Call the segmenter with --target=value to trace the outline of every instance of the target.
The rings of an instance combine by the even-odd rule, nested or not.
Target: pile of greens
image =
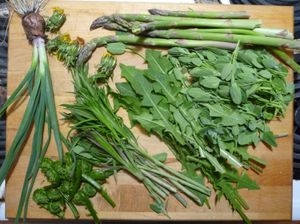
[[[130,32],[94,39],[82,47],[83,40],[79,38],[72,41],[69,35],[60,35],[47,42],[47,49],[49,53],[56,56],[69,70],[73,77],[75,101],[71,104],[63,105],[68,112],[63,114],[71,129],[66,139],[62,138],[69,151],[59,162],[41,156],[37,162],[50,185],[35,190],[33,197],[36,204],[63,219],[67,205],[71,210],[75,218],[79,217],[76,205],[85,206],[96,223],[100,222],[96,212],[89,198],[93,197],[98,191],[114,208],[114,203],[102,186],[106,179],[120,170],[125,170],[145,186],[154,202],[150,207],[153,211],[167,215],[167,200],[171,194],[186,208],[187,202],[182,194],[201,206],[206,205],[210,207],[208,201],[211,191],[208,186],[212,186],[216,193],[217,202],[222,197],[226,198],[234,211],[237,211],[246,223],[251,223],[243,210],[250,208],[239,193],[239,189],[257,190],[260,186],[247,175],[247,170],[251,169],[257,173],[261,173],[266,164],[263,160],[248,153],[248,145],[256,146],[260,141],[271,147],[276,147],[276,136],[267,125],[269,121],[283,117],[287,107],[293,96],[293,86],[287,83],[285,79],[288,74],[286,67],[281,64],[263,47],[249,48],[240,44],[249,44],[279,47],[299,48],[299,41],[293,39],[288,31],[256,28],[262,23],[257,20],[245,20],[249,16],[243,12],[201,12],[169,11],[153,9],[148,11],[153,15],[127,14],[118,14],[98,18],[92,25],[92,29],[102,27],[107,29]],[[139,124],[150,134],[158,135],[168,146],[182,166],[182,171],[176,171],[164,164],[167,157],[165,153],[151,155],[137,143],[136,137],[117,114],[121,106],[128,111],[132,126]],[[121,74],[125,82],[115,84],[118,90],[114,90],[107,84],[117,64],[116,55],[125,53],[130,48],[126,44],[167,47],[171,47],[166,54],[156,50],[146,50],[145,61],[147,68],[143,69],[121,64]],[[90,75],[88,67],[85,63],[95,48],[105,45],[108,52],[101,59],[95,74]],[[66,19],[61,10],[55,9],[53,18],[47,19],[48,31],[57,32]],[[277,48],[270,49],[296,71],[300,68],[283,52]],[[45,110],[42,117],[36,115],[37,122],[45,123]],[[167,29],[170,28],[198,28],[206,25],[212,29]],[[37,132],[36,142],[40,143],[42,135]],[[113,97],[113,105],[108,98]],[[286,134],[281,132],[278,138]]]
[[[240,167],[245,170],[252,169],[259,174],[265,165],[264,161],[246,152],[248,145],[256,145],[261,141],[270,146],[276,146],[275,136],[268,126],[266,122],[284,115],[288,103],[292,100],[293,86],[286,82],[285,78],[288,74],[287,69],[276,61],[267,51],[258,49],[237,49],[233,52],[218,49],[192,50],[177,47],[169,49],[168,54],[164,55],[159,51],[146,50],[146,57],[147,69],[141,69],[121,64],[121,73],[126,82],[116,84],[118,92],[115,96],[115,104],[125,108],[133,125],[138,123],[150,134],[155,134],[168,144],[185,172],[206,177],[216,190],[218,199],[222,196],[226,197],[233,209],[237,211],[246,222],[247,220],[242,208],[247,209],[249,205],[239,196],[238,189],[245,188],[250,190],[259,188],[257,184],[249,178],[245,172],[240,172]]]

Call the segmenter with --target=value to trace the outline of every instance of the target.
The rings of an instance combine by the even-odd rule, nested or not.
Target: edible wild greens
[[[4,105],[0,108],[0,117],[4,114],[10,106],[17,104],[28,97],[27,105],[19,126],[14,137],[0,171],[0,185],[8,176],[10,171],[18,160],[18,157],[31,133],[33,132],[32,149],[24,180],[23,185],[15,221],[18,223],[22,214],[26,221],[29,198],[41,163],[48,148],[51,138],[53,132],[59,158],[61,161],[63,158],[63,150],[61,140],[52,84],[51,75],[48,62],[45,44],[46,38],[45,31],[46,27],[46,23],[39,12],[46,2],[43,0],[25,0],[23,1],[15,0],[8,1],[13,9],[22,19],[22,24],[27,38],[33,48],[33,52],[31,65],[21,82],[13,92]],[[47,136],[43,136],[45,127],[47,131]],[[59,16],[57,12],[52,18]]]
[[[228,200],[233,209],[237,211],[245,221],[250,222],[242,210],[248,208],[247,204],[238,193],[238,189],[245,188],[251,190],[260,188],[244,171],[240,172],[239,167],[245,170],[252,169],[259,174],[265,165],[264,161],[248,153],[247,149],[248,145],[256,145],[261,141],[270,146],[276,146],[275,136],[266,123],[273,119],[284,115],[288,103],[292,100],[293,86],[284,81],[288,73],[286,68],[275,60],[267,51],[258,49],[242,49],[236,48],[234,52],[212,48],[201,50],[189,50],[185,48],[171,48],[165,56],[160,51],[146,50],[146,57],[147,69],[141,69],[121,64],[121,75],[127,82],[117,83],[118,94],[114,94],[115,98],[115,104],[127,109],[132,125],[139,124],[148,132],[156,134],[169,145],[176,158],[181,162],[183,171],[196,176],[205,176],[217,192],[217,201],[223,196]]]
[[[204,181],[201,177],[196,180],[185,173],[178,172],[163,164],[167,157],[166,153],[150,156],[144,149],[140,147],[134,135],[126,126],[121,118],[117,116],[115,110],[111,105],[108,98],[108,94],[109,88],[104,86],[98,86],[98,82],[104,82],[111,75],[116,63],[115,57],[107,53],[102,58],[95,75],[88,76],[88,66],[76,67],[72,67],[73,62],[72,58],[77,52],[70,49],[77,49],[74,45],[74,41],[70,41],[66,36],[61,36],[49,41],[49,45],[52,49],[51,53],[55,55],[63,61],[69,68],[73,76],[75,91],[75,103],[64,105],[68,112],[64,114],[65,119],[72,124],[68,139],[70,151],[74,155],[77,160],[82,160],[91,163],[96,166],[116,171],[123,170],[128,172],[145,185],[149,193],[154,198],[154,203],[150,205],[151,209],[158,213],[162,213],[167,215],[167,198],[172,194],[183,206],[187,206],[186,200],[181,194],[181,192],[201,206],[206,202],[206,198],[210,193],[210,189],[204,186]],[[45,205],[38,203],[43,207]]]
[[[184,206],[188,205],[186,201],[181,195],[181,192],[196,202],[201,205],[205,202],[205,196],[210,195],[210,190],[204,184],[203,179],[196,181],[184,174],[174,170],[162,163],[166,160],[166,153],[159,154],[152,157],[142,148],[138,144],[136,139],[131,131],[126,126],[123,122],[122,118],[117,116],[108,99],[106,89],[97,85],[93,77],[89,78],[88,75],[87,67],[72,69],[76,100],[74,104],[63,105],[70,112],[65,115],[65,119],[70,121],[73,135],[79,139],[76,142],[72,147],[71,151],[84,159],[91,161],[98,166],[113,166],[126,171],[132,175],[139,181],[143,183],[154,200],[150,208],[159,213],[167,214],[166,207],[166,200],[171,194]]]

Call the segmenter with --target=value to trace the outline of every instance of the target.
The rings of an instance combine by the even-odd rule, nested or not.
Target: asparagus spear
[[[138,45],[148,46],[165,47],[173,47],[177,46],[189,48],[195,48],[214,47],[226,49],[234,49],[237,44],[233,43],[214,41],[204,41],[194,40],[172,39],[152,38],[146,37],[142,37],[131,34],[123,34],[121,35],[111,36],[107,36],[94,39],[87,43],[83,47],[80,51],[77,61],[77,65],[81,65],[82,63],[86,62],[96,48],[103,46],[109,43],[116,42],[122,42],[127,44]]]
[[[144,28],[150,29],[172,27],[184,26],[195,27],[209,27],[230,28],[234,28],[253,29],[261,26],[261,20],[230,19],[208,19],[192,18],[184,17],[162,16],[157,15],[135,14],[114,14],[110,16],[103,16],[98,18],[94,20],[90,28],[91,30],[96,29],[100,27],[107,23],[114,22],[116,17],[129,21],[148,22],[145,24],[140,24],[141,28],[136,27],[136,32],[142,32]]]
[[[280,59],[290,67],[297,73],[300,74],[300,65],[295,62],[290,56],[283,51],[277,48],[271,48],[270,50]]]
[[[244,19],[248,19],[249,17],[249,15],[244,11],[235,11],[237,12],[223,11],[220,12],[216,11],[196,11],[192,10],[186,11],[172,11],[168,10],[152,9],[148,9],[149,13],[153,15],[169,16],[184,17],[201,18],[205,18],[224,19],[237,18]]]
[[[294,39],[293,33],[290,33],[288,30],[284,29],[278,29],[274,28],[276,29],[268,28],[255,28],[254,31],[258,33],[262,34],[266,36],[272,37],[276,37],[288,39]]]
[[[208,40],[215,41],[234,42],[238,42],[246,44],[251,44],[268,46],[281,47],[287,47],[293,49],[300,49],[300,40],[291,40],[279,38],[260,36],[254,36],[234,34],[209,33],[204,31],[200,29],[183,29],[185,30],[177,29],[171,29],[169,30],[158,30],[152,31],[147,34],[151,37],[170,38],[188,39],[197,40]]]

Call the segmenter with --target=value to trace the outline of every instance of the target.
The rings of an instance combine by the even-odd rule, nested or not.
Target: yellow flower
[[[65,42],[69,43],[73,42],[71,40],[70,34],[66,33],[62,35],[61,34],[60,39]]]
[[[55,12],[59,14],[64,14],[64,10],[63,9],[58,7],[54,7],[53,10]]]

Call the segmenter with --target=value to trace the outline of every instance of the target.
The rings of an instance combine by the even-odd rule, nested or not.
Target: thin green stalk
[[[16,159],[18,154],[21,149],[23,144],[27,138],[32,123],[34,119],[34,115],[37,107],[38,101],[38,93],[40,90],[41,81],[39,77],[35,80],[35,84],[28,103],[23,117],[20,125],[8,152],[0,170],[0,182],[1,184],[6,177],[10,169],[13,165],[15,160]]]
[[[147,177],[153,181],[157,183],[163,187],[165,188],[172,193],[177,193],[177,192],[176,188],[173,187],[160,179],[154,176],[148,172],[144,170],[142,170],[142,173]]]
[[[148,12],[152,15],[170,16],[183,17],[202,18],[221,19],[232,19],[234,18],[247,19],[250,17],[246,11],[198,11],[194,10],[184,11],[177,11],[154,9],[156,8],[152,9],[149,9]]]
[[[294,39],[294,34],[285,29],[268,28],[255,28],[254,31],[255,32],[259,33],[265,36],[274,37],[289,39]]]
[[[163,177],[165,177],[169,179],[172,179],[174,181],[179,182],[183,185],[185,185],[185,186],[190,188],[196,191],[201,192],[199,189],[199,183],[195,182],[197,183],[196,185],[186,181],[174,176],[170,175],[170,174],[163,171],[159,171],[152,169],[150,169],[145,167],[141,167],[141,169],[148,170],[146,171],[152,172]]]
[[[244,23],[247,21],[251,21],[249,20],[228,19],[224,20],[220,19],[216,20],[210,19],[181,19],[183,20],[165,21],[157,21],[146,23],[141,24],[133,25],[131,29],[134,34],[139,34],[148,31],[159,29],[179,28],[194,27],[205,27],[226,28],[230,28],[249,29],[251,30],[255,28],[260,26],[258,22],[254,21],[253,23]]]
[[[191,184],[192,185],[197,186],[197,190],[209,196],[211,192],[210,189],[204,186],[182,174],[181,173],[174,170],[168,166],[162,163],[150,156],[145,152],[141,149],[139,151],[148,159],[158,166],[165,170],[171,174],[172,174],[176,177],[177,177],[183,181],[187,181],[186,182]]]
[[[29,70],[28,71],[24,78],[18,86],[13,92],[7,100],[2,106],[0,110],[0,118],[3,114],[11,104],[15,102],[25,93],[28,88],[29,83],[29,79],[30,81],[34,75],[38,62],[38,50],[37,46],[34,46],[33,48],[33,52],[32,63]]]
[[[93,21],[92,25],[91,25],[90,29],[96,29],[103,26],[108,23],[114,22],[114,18],[117,17],[132,22],[145,22],[149,25],[143,24],[142,23],[141,27],[136,29],[140,32],[145,31],[150,28],[151,29],[155,27],[164,26],[170,27],[171,26],[180,26],[207,27],[230,28],[234,28],[253,29],[261,26],[262,23],[261,20],[229,19],[206,19],[182,17],[168,16],[153,15],[143,14],[114,14],[110,16],[104,16],[100,17]]]
[[[57,115],[56,112],[56,108],[55,104],[53,88],[51,78],[48,62],[46,50],[44,44],[44,40],[40,38],[39,40],[41,45],[39,49],[40,60],[41,60],[43,64],[41,68],[41,73],[45,74],[46,88],[45,90],[47,99],[46,100],[48,114],[50,117],[51,125],[55,139],[58,153],[58,156],[61,161],[63,160],[63,149],[60,137],[60,133]]]
[[[111,198],[103,188],[102,186],[98,184],[95,180],[91,178],[87,175],[86,174],[82,174],[82,178],[87,182],[92,185],[95,189],[97,189],[106,201],[114,208],[116,205],[112,198]]]
[[[256,36],[250,35],[252,36],[245,35],[233,34],[227,35],[229,34],[213,33],[204,32],[200,29],[183,29],[185,30],[177,29],[171,29],[169,30],[158,30],[152,31],[147,34],[151,37],[167,38],[168,39],[170,38],[198,40],[208,40],[215,41],[232,42],[236,43],[239,42],[243,44],[249,44],[269,46],[280,47],[286,47],[294,49],[300,48],[300,40],[291,40],[280,38],[269,37],[261,36]]]
[[[184,193],[194,201],[200,205],[201,205],[202,207],[203,203],[199,198],[200,197],[198,197],[186,188],[184,187],[179,183],[171,179],[170,178],[170,182]]]
[[[300,74],[300,65],[296,62],[287,54],[282,50],[281,50],[277,48],[270,48],[271,52],[273,53],[281,60],[290,67],[297,73]]]
[[[176,47],[197,48],[214,47],[218,48],[227,49],[231,49],[231,50],[235,49],[236,45],[235,43],[222,42],[218,41],[206,41],[194,40],[174,39],[152,38],[146,37],[142,37],[131,34],[121,34],[123,35],[111,36],[107,36],[93,39],[89,42],[83,46],[78,57],[77,62],[77,66],[81,65],[87,61],[91,56],[94,50],[98,47],[104,46],[109,43],[120,42],[127,44],[147,46],[158,47]]]

